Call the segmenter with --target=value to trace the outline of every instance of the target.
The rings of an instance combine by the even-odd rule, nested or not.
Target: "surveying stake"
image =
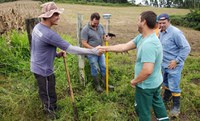
[[[106,52],[106,93],[108,96],[108,79],[109,75],[108,70],[108,52]],[[106,35],[108,35],[109,30],[109,26],[111,14],[103,14],[103,17],[106,21]],[[106,46],[108,46],[108,41],[106,41]]]

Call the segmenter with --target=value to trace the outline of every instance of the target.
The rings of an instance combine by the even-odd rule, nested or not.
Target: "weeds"
[[[121,54],[109,53],[109,83],[112,83],[115,87],[115,91],[110,91],[107,96],[105,92],[99,94],[92,88],[92,79],[89,70],[89,65],[86,63],[87,81],[85,87],[80,84],[78,76],[78,65],[77,56],[68,54],[67,57],[68,66],[70,73],[72,86],[74,91],[76,105],[77,105],[80,121],[126,121],[131,120],[136,121],[138,120],[134,109],[134,90],[130,85],[130,80],[133,79],[135,51],[132,51],[128,54]],[[39,99],[37,85],[33,75],[30,71],[30,55],[28,41],[26,33],[19,33],[14,31],[4,36],[0,36],[0,47],[1,45],[0,54],[0,93],[0,120],[5,121],[9,120],[16,121],[20,120],[23,121],[29,120],[33,121],[44,120],[43,117],[42,107]],[[194,80],[199,80],[199,72],[200,58],[191,56],[187,60],[184,67],[181,86],[182,91],[181,106],[181,114],[180,119],[176,119],[174,120],[198,121],[200,118],[199,114],[200,108],[200,102],[199,83]],[[59,109],[57,113],[58,117],[57,121],[62,121],[66,120],[68,121],[73,120],[73,112],[72,105],[68,91],[68,85],[65,77],[65,73],[63,59],[61,58],[55,60],[55,72],[57,83],[56,87],[58,98],[58,107]],[[62,37],[72,44],[75,42],[69,37],[64,35]]]

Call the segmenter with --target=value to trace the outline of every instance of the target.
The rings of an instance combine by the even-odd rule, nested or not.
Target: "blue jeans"
[[[173,93],[180,93],[181,91],[180,87],[178,86],[180,86],[181,74],[183,67],[183,65],[179,66],[175,67],[177,68],[172,69],[166,68],[162,68],[163,76],[163,82],[164,86],[165,86]]]
[[[91,75],[94,76],[98,76],[98,70],[100,69],[101,76],[105,76],[106,74],[106,69],[105,60],[105,56],[103,53],[101,56],[91,55],[87,55],[90,65],[91,71]]]

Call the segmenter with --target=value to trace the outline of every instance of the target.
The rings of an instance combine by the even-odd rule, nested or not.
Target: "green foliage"
[[[197,30],[200,30],[200,10],[191,10],[191,12],[184,16],[172,16],[170,17],[172,24],[182,26],[193,28]]]
[[[181,106],[182,108],[183,113],[187,114],[189,113],[192,121],[193,120],[196,121],[200,119],[200,113],[199,115],[200,107],[200,94],[199,90],[200,82],[200,57],[196,57],[190,56],[192,57],[187,58],[187,60],[184,67],[182,75],[182,81],[181,85],[182,91],[182,95],[181,97],[183,98],[182,101],[183,102]],[[193,116],[195,115],[199,116],[197,117]],[[189,107],[191,108],[188,108]]]
[[[200,1],[198,0],[184,0],[183,4],[182,5],[183,8],[187,8],[192,9],[190,8],[195,9],[199,9],[200,7]]]
[[[30,55],[29,48],[27,36],[26,34],[20,34],[16,31],[14,31],[7,33],[7,34],[0,37],[0,42],[1,46],[0,53],[1,54],[0,59],[0,74],[4,74],[6,75],[10,73],[11,72],[18,72],[27,73],[25,72],[30,70],[27,68],[29,64],[28,60]],[[20,62],[19,60],[20,58]]]
[[[112,83],[115,87],[115,91],[109,91],[108,95],[104,92],[100,94],[95,91],[92,86],[92,79],[90,75],[89,66],[87,61],[86,67],[87,77],[86,86],[82,86],[79,82],[78,75],[78,65],[77,56],[69,54],[67,56],[67,61],[74,93],[76,106],[78,110],[79,118],[82,121],[126,121],[131,120],[138,121],[134,108],[134,89],[130,85],[130,81],[133,77],[135,55],[135,51],[130,51],[129,54],[121,54],[109,53],[109,83]],[[41,103],[39,99],[37,85],[34,77],[30,70],[30,55],[28,41],[26,33],[19,33],[15,31],[2,36],[0,39],[1,68],[0,79],[0,120],[5,121],[10,121],[8,120],[17,121],[21,120],[24,121],[29,120],[33,121],[44,120]],[[181,86],[182,90],[181,107],[181,113],[185,115],[184,119],[196,121],[199,120],[200,102],[199,84],[200,76],[200,57],[189,57],[185,64]],[[55,60],[56,89],[58,98],[58,107],[59,109],[57,113],[58,117],[57,121],[69,121],[73,120],[73,110],[71,100],[69,94],[69,90],[62,57]],[[71,38],[65,35],[61,36],[70,43],[74,45],[75,41]]]
[[[0,0],[0,3],[7,2],[18,1],[16,0]]]

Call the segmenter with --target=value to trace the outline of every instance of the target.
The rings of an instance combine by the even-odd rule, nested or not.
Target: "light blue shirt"
[[[135,78],[138,76],[142,69],[143,65],[145,62],[149,62],[154,64],[154,68],[152,74],[145,80],[141,83],[137,84],[137,86],[143,89],[152,89],[156,88],[161,85],[162,81],[163,82],[161,70],[161,66],[163,54],[162,46],[160,42],[155,33],[144,38],[143,39],[141,34],[136,37],[132,40],[136,46],[137,48],[137,57],[135,67]]]
[[[159,32],[159,38],[162,44],[163,48],[163,61],[162,66],[165,68],[167,68],[171,60],[176,60],[178,63],[178,65],[184,65],[184,62],[186,58],[190,52],[191,48],[188,42],[182,32],[177,28],[171,25],[165,30],[167,31]]]

